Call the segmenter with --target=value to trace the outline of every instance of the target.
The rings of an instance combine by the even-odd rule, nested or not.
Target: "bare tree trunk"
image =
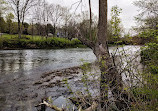
[[[89,0],[89,6],[90,18],[90,24],[89,28],[90,34],[90,40],[92,40],[92,28],[91,30],[92,22],[92,17],[91,4],[91,0]]]
[[[29,0],[27,0],[24,6],[21,10],[21,13],[20,13],[20,0],[17,0],[17,1],[15,5],[16,5],[16,10],[17,10],[17,17],[18,17],[18,36],[19,36],[19,40],[21,38],[21,35],[23,33],[23,24],[24,24],[25,11],[26,12],[26,9],[29,2]],[[22,19],[22,22],[21,22],[21,19]],[[22,24],[21,24],[22,23]]]
[[[34,29],[33,18],[32,20],[32,41],[33,39],[34,33]]]
[[[21,37],[21,33],[20,20],[20,16],[19,3],[21,1],[17,0],[17,6],[16,4],[17,11],[18,23],[18,32],[19,40]]]
[[[46,31],[46,39],[47,39],[49,31],[48,24],[48,15],[47,13],[47,18]]]
[[[56,30],[56,24],[54,22],[54,31],[53,32],[55,38]]]

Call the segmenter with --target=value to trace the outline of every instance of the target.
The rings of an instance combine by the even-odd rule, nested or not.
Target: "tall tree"
[[[56,28],[59,23],[60,20],[63,14],[63,10],[64,10],[62,6],[53,4],[51,4],[50,7],[50,17],[49,15],[50,20],[53,25],[54,29],[54,35],[56,32]]]
[[[70,9],[66,8],[68,7],[63,7],[62,12],[63,12],[62,15],[63,24],[64,30],[64,36],[67,37],[68,35],[67,30],[69,21],[71,20],[72,15],[70,13]]]
[[[116,6],[113,6],[111,10],[111,18],[110,22],[112,27],[112,34],[115,42],[116,41],[121,37],[121,34],[122,30],[120,25],[121,21],[121,19],[119,17],[122,10],[123,9],[119,8],[116,4]]]
[[[14,12],[17,17],[18,25],[18,34],[20,39],[21,37],[22,32],[23,28],[23,24],[25,19],[25,17],[30,8],[36,5],[38,1],[39,0],[8,0],[8,2],[11,6]]]
[[[140,11],[139,15],[138,15],[135,17],[138,23],[140,23],[140,27],[139,28],[141,31],[145,29],[158,29],[157,24],[158,26],[158,0],[136,0],[134,3],[134,5],[138,7],[139,9],[139,13]]]
[[[92,41],[92,34],[91,30],[92,22],[92,15],[91,4],[91,0],[89,0],[89,6],[90,18],[90,24],[89,28],[90,32],[90,38]]]
[[[44,2],[46,2],[42,0],[39,2],[38,3],[34,10],[33,11],[33,18],[34,18],[36,22],[35,21],[36,25],[35,26],[38,32],[39,33],[37,34],[42,36],[46,34],[44,34],[45,32],[44,33],[45,30],[42,25],[43,23],[44,25],[43,21],[45,21],[42,19],[46,17],[42,17],[45,15],[42,13],[45,13],[44,10],[45,12],[44,7]]]
[[[136,26],[135,31],[139,33],[139,37],[141,37],[141,44],[143,44],[151,42],[157,42],[158,30],[158,1],[156,0],[138,0],[133,3],[139,8],[139,14],[135,17],[137,22],[137,28]]]
[[[49,3],[46,2],[46,0],[40,0],[42,1],[38,2],[37,6],[34,11],[34,15],[33,15],[34,17],[33,18],[37,21],[35,22],[39,25],[37,25],[39,30],[38,31],[39,35],[47,36],[45,37],[47,38],[49,31],[49,25],[51,22],[50,23],[51,19],[51,12],[53,12],[53,10],[51,10],[55,7],[54,6],[49,4]],[[44,29],[43,31],[43,27],[44,25]]]
[[[107,109],[107,105],[108,95],[108,89],[110,89],[113,95],[116,100],[121,98],[118,98],[121,93],[122,87],[123,87],[122,83],[122,79],[120,74],[117,72],[116,65],[115,67],[108,51],[107,44],[107,0],[99,0],[99,16],[98,33],[98,38],[96,43],[94,52],[99,60],[101,73],[100,86],[101,105],[101,106],[103,110]]]
[[[13,21],[12,20],[14,19],[14,15],[11,13],[9,13],[6,17],[6,21],[7,29],[7,33],[11,34],[13,30],[12,31],[13,27]]]
[[[0,17],[0,34],[2,32],[3,34],[6,30],[6,23],[3,17]]]
[[[5,0],[0,0],[0,17],[2,15],[7,8],[7,6]]]
[[[5,32],[5,27],[6,23],[5,25],[5,19],[4,21],[3,15],[7,9],[7,5],[5,1],[6,0],[0,0],[0,32]]]
[[[122,107],[124,103],[125,102],[121,102],[122,97],[121,95],[123,91],[123,86],[121,74],[118,72],[116,66],[115,66],[111,57],[108,50],[107,41],[107,4],[107,0],[99,0],[99,17],[98,30],[97,39],[94,41],[89,40],[83,37],[82,34],[80,33],[79,39],[88,46],[92,49],[97,58],[99,62],[100,72],[101,70],[100,85],[100,99],[101,107],[103,111],[108,110],[108,93],[109,89],[111,91],[113,96],[115,99],[115,103],[118,108],[122,108]],[[78,31],[79,33],[79,30]],[[120,104],[117,104],[118,103]]]

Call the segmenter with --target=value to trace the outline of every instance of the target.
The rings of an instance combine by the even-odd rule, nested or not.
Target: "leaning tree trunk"
[[[117,70],[116,66],[115,66],[111,57],[110,56],[107,44],[107,9],[107,0],[99,0],[99,19],[97,40],[94,47],[93,51],[98,59],[99,60],[99,64],[101,72],[100,83],[100,97],[101,107],[103,111],[106,110],[107,110],[108,102],[107,102],[109,98],[108,97],[108,90],[110,90],[111,91],[114,98],[116,102],[115,101],[116,106],[122,107],[121,105],[124,105],[124,101],[123,104],[121,102],[121,96],[120,96],[123,90],[123,84],[121,75]],[[120,104],[117,104],[118,103]]]

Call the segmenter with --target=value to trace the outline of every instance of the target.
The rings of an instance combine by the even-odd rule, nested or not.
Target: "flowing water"
[[[35,81],[39,81],[37,83],[41,82],[41,76],[46,73],[51,72],[55,70],[59,70],[72,67],[79,66],[83,64],[83,59],[85,63],[86,62],[92,63],[96,61],[96,58],[91,49],[87,48],[75,48],[71,49],[67,49],[45,50],[0,50],[0,111],[36,111],[36,108],[33,106],[38,104],[41,98],[42,97],[46,95],[49,96],[49,95],[53,96],[56,103],[56,104],[60,104],[61,100],[65,100],[64,96],[63,95],[68,93],[67,91],[66,93],[66,88],[62,86],[55,85],[51,87],[42,87],[42,85],[38,86],[34,85]],[[140,48],[140,46],[124,46],[124,48],[121,48],[111,47],[109,52],[118,57],[123,56],[121,65],[123,69],[127,66],[127,62],[124,62],[128,59],[129,61],[136,56],[136,52],[139,52]],[[129,75],[125,73],[121,76],[123,76],[124,81],[129,80]],[[62,75],[53,76],[54,79],[55,77],[56,82],[62,78]],[[140,59],[139,57],[133,64],[138,63],[139,63]],[[71,80],[74,81],[76,79],[71,76]],[[126,54],[127,55],[122,55],[125,53],[118,53],[121,52],[125,52]],[[129,56],[125,58],[128,54]],[[48,84],[46,85],[44,86],[48,86]]]

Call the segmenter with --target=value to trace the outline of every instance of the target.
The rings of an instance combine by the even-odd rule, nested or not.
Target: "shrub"
[[[145,65],[146,65],[148,70],[152,73],[154,74],[158,74],[158,63],[157,65],[158,61],[158,44],[154,43],[148,43],[150,44],[146,44],[148,45],[142,49],[141,54],[141,62]]]
[[[132,91],[136,101],[135,100],[135,104],[133,104],[133,111],[157,111],[158,109],[158,63],[158,44],[154,43],[150,43],[141,49],[141,62],[145,65],[144,69],[145,69],[141,75],[141,80],[140,80],[142,84],[138,87],[133,87]]]
[[[157,36],[158,38],[158,30],[149,29],[147,30],[146,30],[140,33],[139,36],[142,40],[142,43],[145,43],[143,44],[153,42],[157,43],[158,41]]]

